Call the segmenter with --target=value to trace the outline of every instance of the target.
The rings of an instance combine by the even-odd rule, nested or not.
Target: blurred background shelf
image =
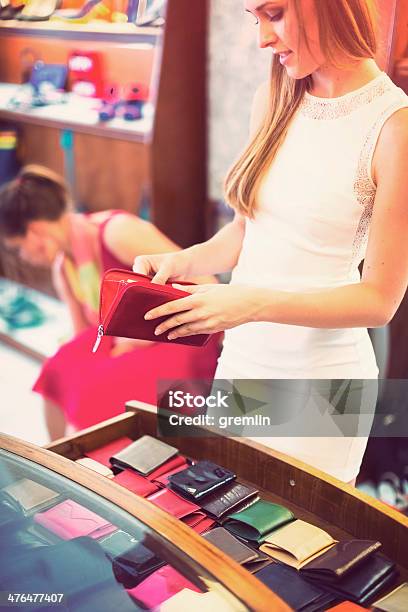
[[[127,121],[119,117],[106,122],[100,122],[97,108],[100,101],[93,98],[86,98],[68,93],[66,95],[66,102],[58,104],[52,104],[45,106],[25,109],[21,108],[14,108],[10,107],[10,101],[20,89],[19,85],[4,83],[0,83],[0,119],[59,129],[68,129],[93,135],[111,138],[119,138],[132,141],[143,142],[149,137],[152,129],[152,118],[145,118],[134,121]]]
[[[138,42],[143,43],[154,44],[163,31],[163,27],[139,27],[132,23],[110,23],[101,21],[97,21],[85,24],[71,24],[64,22],[55,20],[51,20],[43,22],[24,22],[16,20],[0,20],[0,36],[7,35],[23,35],[29,37],[43,37],[60,38],[66,40],[87,40],[112,41],[124,43],[133,43]]]

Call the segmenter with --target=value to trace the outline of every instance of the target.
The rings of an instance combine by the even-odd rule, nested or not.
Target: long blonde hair
[[[275,55],[272,62],[270,81],[269,107],[264,120],[250,144],[228,172],[224,185],[225,197],[228,204],[242,215],[253,218],[256,210],[256,197],[261,179],[275,157],[279,148],[284,140],[291,121],[311,83],[310,76],[302,79],[294,79],[288,76],[285,68],[280,63],[279,58]],[[318,20],[320,45],[325,57],[335,65],[339,65],[338,57],[346,57],[351,59],[374,58],[377,49],[375,29],[375,11],[374,0],[315,0]],[[291,0],[295,8],[300,26],[300,35],[306,37],[302,26],[300,0]]]

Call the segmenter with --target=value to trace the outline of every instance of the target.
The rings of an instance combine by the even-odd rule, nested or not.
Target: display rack
[[[70,153],[75,169],[74,195],[79,204],[93,211],[120,207],[135,213],[148,197],[151,221],[182,247],[205,239],[207,198],[206,187],[206,54],[208,0],[179,0],[167,4],[165,25],[160,27],[138,27],[133,24],[68,25],[52,21],[41,23],[0,22],[0,82],[19,84],[21,68],[19,58],[24,49],[34,50],[45,62],[64,63],[69,52],[77,48],[100,51],[106,56],[111,77],[129,83],[136,81],[150,87],[150,100],[153,110],[151,119],[131,123],[118,118],[106,125],[99,122],[93,109],[84,101],[80,117],[71,112],[71,104],[25,111],[7,108],[7,102],[0,105],[0,119],[11,121],[19,127],[24,149],[22,162],[43,164],[62,174],[66,168],[66,150],[61,149],[61,131],[72,130],[73,149]],[[194,20],[189,17],[193,10]]]
[[[106,122],[100,121],[98,111],[99,101],[92,98],[85,98],[67,92],[64,103],[62,103],[27,109],[13,108],[10,102],[21,86],[7,83],[0,83],[0,115],[2,119],[14,122],[19,122],[58,129],[69,130],[110,138],[119,138],[132,141],[143,142],[149,138],[152,130],[152,118],[145,118],[135,121],[126,121],[119,117]]]

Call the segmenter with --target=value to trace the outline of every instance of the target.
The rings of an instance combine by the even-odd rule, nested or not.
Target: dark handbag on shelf
[[[55,89],[60,90],[64,89],[67,79],[68,69],[66,65],[60,64],[47,64],[40,60],[35,62],[34,66],[33,66],[29,81],[32,86],[38,91],[43,83],[50,83]]]
[[[236,478],[235,473],[210,461],[202,460],[185,470],[179,472],[169,477],[169,483],[171,488],[175,491],[189,498],[196,500],[203,498],[208,494],[218,489]]]
[[[191,295],[186,292],[173,288],[171,284],[161,285],[152,282],[147,276],[124,270],[112,269],[105,273],[101,286],[98,336],[92,352],[96,352],[103,335],[108,335],[160,342],[167,342],[195,346],[204,346],[208,341],[211,335],[205,334],[193,335],[168,341],[167,332],[155,336],[154,331],[161,322],[165,321],[168,317],[160,317],[150,321],[144,319],[144,315],[150,310],[163,304]],[[192,285],[192,283],[178,281],[178,284]]]

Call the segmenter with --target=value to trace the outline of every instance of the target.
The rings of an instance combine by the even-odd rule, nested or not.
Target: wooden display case
[[[326,530],[335,538],[341,540],[353,538],[380,540],[384,553],[399,565],[399,584],[407,579],[408,571],[408,519],[401,514],[351,487],[313,468],[255,442],[244,439],[228,438],[214,432],[210,435],[200,436],[166,438],[165,441],[177,447],[182,454],[195,459],[208,459],[235,471],[240,481],[256,485],[263,499],[284,505],[300,518]],[[279,600],[248,572],[206,542],[202,538],[169,515],[161,512],[149,502],[125,490],[109,480],[73,462],[87,452],[123,436],[136,439],[145,433],[157,437],[157,416],[155,407],[137,402],[129,402],[126,413],[48,445],[45,450],[5,436],[0,436],[0,447],[45,466],[92,490],[125,510],[166,538],[214,577],[243,603],[247,609],[277,611],[287,609]]]

